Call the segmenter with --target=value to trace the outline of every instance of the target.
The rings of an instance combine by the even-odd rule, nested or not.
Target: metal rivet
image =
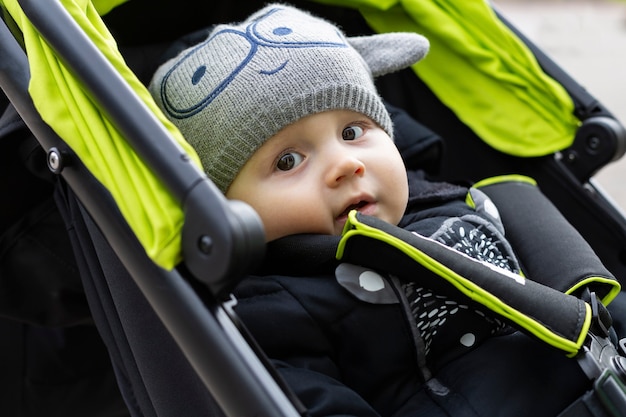
[[[587,143],[588,143],[588,147],[594,150],[598,149],[600,146],[601,141],[600,140],[598,137],[594,136],[588,138]]]
[[[577,157],[577,155],[575,151],[571,151],[566,154],[566,158],[567,162],[572,163],[576,161]]]
[[[199,238],[198,245],[199,250],[203,253],[207,255],[209,255],[212,251],[213,246],[213,242],[211,238],[206,235],[204,235]]]
[[[52,172],[57,174],[61,172],[63,168],[63,161],[61,153],[57,148],[52,148],[48,151],[47,162],[49,168]]]

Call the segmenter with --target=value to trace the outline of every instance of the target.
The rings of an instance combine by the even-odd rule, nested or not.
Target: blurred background
[[[533,42],[539,46],[545,53],[585,88],[622,122],[626,126],[626,2],[605,0],[492,0],[492,4]],[[608,165],[595,176],[596,183],[607,192],[622,210],[626,212],[626,155],[619,160]]]

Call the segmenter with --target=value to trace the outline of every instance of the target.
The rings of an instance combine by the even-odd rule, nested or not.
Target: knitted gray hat
[[[205,41],[186,50],[164,64],[156,71],[149,88],[159,106],[196,150],[209,177],[222,191],[226,191],[242,167],[262,144],[284,127],[307,115],[333,109],[348,109],[367,115],[393,137],[391,120],[374,86],[372,78],[404,68],[418,61],[428,52],[429,43],[423,36],[412,33],[396,33],[347,38],[331,23],[289,6],[275,4],[265,7],[240,24],[216,26]]]

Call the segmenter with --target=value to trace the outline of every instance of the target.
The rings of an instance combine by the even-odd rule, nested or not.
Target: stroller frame
[[[40,119],[27,92],[29,78],[26,55],[4,23],[0,27],[0,82],[7,96],[36,138],[48,152],[48,162],[50,170],[62,176],[103,231],[120,259],[183,351],[220,406],[230,415],[297,416],[297,412],[237,329],[228,311],[228,305],[217,300],[237,282],[231,278],[241,274],[262,255],[264,238],[257,215],[242,204],[228,203],[217,188],[188,163],[172,165],[170,155],[181,152],[153,116],[142,104],[76,24],[58,1],[21,0],[21,4],[26,15],[69,67],[82,76],[85,85],[113,121],[119,124],[142,157],[151,162],[154,169],[187,209],[188,215],[185,228],[190,231],[204,230],[211,240],[193,237],[184,257],[198,259],[187,265],[203,275],[206,284],[212,291],[202,301],[178,270],[167,271],[156,266],[148,257],[127,224],[116,213],[118,209],[104,190],[96,185],[86,169],[51,128]],[[156,139],[161,144],[157,147],[151,145]],[[65,27],[66,31],[57,31],[57,27]]]
[[[259,219],[250,208],[242,204],[227,201],[211,182],[184,158],[171,158],[174,154],[181,155],[181,151],[156,119],[138,99],[80,29],[58,1],[36,0],[19,0],[21,7],[32,23],[65,63],[82,82],[92,97],[122,132],[134,149],[159,177],[184,209],[183,247],[185,266],[168,271],[158,267],[149,258],[110,197],[56,133],[40,118],[27,92],[29,79],[26,55],[5,23],[0,24],[0,86],[43,148],[48,150],[48,167],[68,184],[105,236],[118,256],[221,408],[229,415],[297,416],[305,413],[298,401],[263,362],[262,353],[254,349],[254,342],[247,338],[232,312],[228,294],[240,278],[259,260],[263,253],[263,237]],[[622,127],[586,93],[580,100],[582,107],[596,124],[582,131],[580,142],[585,149],[593,146],[598,135],[607,134],[619,150],[605,157],[600,164],[620,157],[625,151],[626,136]],[[618,382],[608,387],[615,395],[614,404],[626,404],[626,390]],[[573,175],[579,179],[587,177],[598,168],[594,165],[577,164]],[[592,358],[590,368],[597,364]],[[198,279],[204,286],[195,285]],[[566,154],[565,161],[573,159]]]

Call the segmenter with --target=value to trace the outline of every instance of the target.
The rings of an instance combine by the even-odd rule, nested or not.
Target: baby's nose
[[[365,175],[365,164],[359,159],[353,156],[347,155],[343,157],[335,159],[330,165],[330,169],[327,171],[326,180],[328,186],[332,187],[336,186],[349,179],[355,177],[359,177]]]

